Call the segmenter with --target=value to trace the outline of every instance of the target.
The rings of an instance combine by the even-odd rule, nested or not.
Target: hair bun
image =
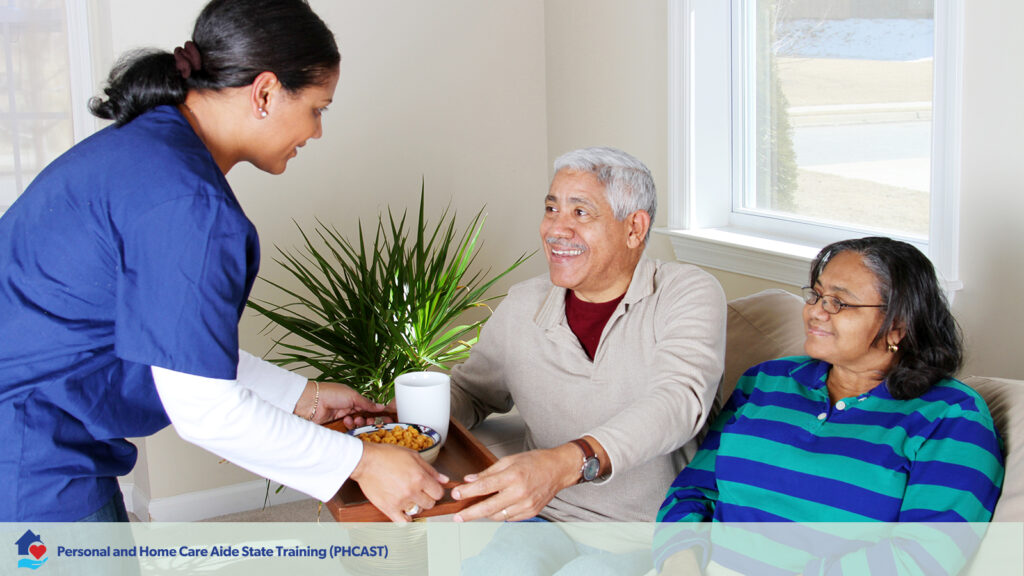
[[[188,79],[194,71],[200,70],[202,66],[201,54],[193,41],[187,41],[184,46],[175,48],[173,52],[176,68],[184,79]]]

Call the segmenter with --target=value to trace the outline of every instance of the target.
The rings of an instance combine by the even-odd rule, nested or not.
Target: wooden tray
[[[437,458],[432,465],[440,472],[448,476],[451,481],[445,485],[445,494],[432,509],[423,511],[415,517],[417,519],[442,515],[453,514],[483,499],[482,497],[456,501],[452,499],[450,493],[451,489],[461,484],[465,475],[481,471],[495,462],[497,458],[464,427],[454,419],[450,419],[447,442],[442,447]],[[325,504],[337,522],[390,522],[389,518],[368,501],[355,481],[347,480],[333,498]],[[339,420],[325,425],[329,428],[344,432],[348,430]]]

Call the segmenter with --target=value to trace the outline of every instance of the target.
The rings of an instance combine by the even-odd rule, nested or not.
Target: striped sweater
[[[693,461],[676,477],[658,514],[658,521],[848,522],[867,521],[902,522],[989,521],[1002,485],[1003,463],[998,436],[985,402],[972,388],[955,380],[943,380],[917,399],[894,400],[883,383],[867,393],[830,404],[825,384],[830,364],[806,357],[791,357],[765,362],[746,371]]]

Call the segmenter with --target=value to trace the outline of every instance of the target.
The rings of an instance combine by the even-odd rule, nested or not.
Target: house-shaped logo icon
[[[18,548],[18,554],[19,558],[18,563],[19,568],[37,569],[45,563],[48,559],[46,555],[47,549],[42,541],[41,537],[28,529],[15,543]]]

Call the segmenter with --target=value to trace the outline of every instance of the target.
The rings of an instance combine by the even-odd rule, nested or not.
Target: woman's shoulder
[[[746,370],[737,383],[737,388],[743,389],[749,392],[755,388],[769,388],[773,390],[808,388],[817,388],[823,385],[823,374],[827,371],[828,365],[805,355],[782,357],[770,360],[752,366]]]
[[[89,153],[95,160],[101,162],[108,173],[102,180],[114,203],[137,209],[166,202],[203,202],[211,205],[237,204],[229,184],[210,153],[188,123],[173,106],[160,106],[142,114],[124,126],[106,128]]]
[[[797,378],[800,373],[809,370],[813,370],[825,363],[805,355],[797,355],[776,358],[751,366],[744,374],[744,376],[755,377],[760,375],[769,376],[783,376]]]
[[[939,381],[917,399],[922,405],[922,409],[929,408],[931,412],[943,415],[945,417],[965,417],[969,416],[987,423],[990,427],[994,427],[991,414],[984,399],[974,388],[955,378],[947,378]]]
[[[220,183],[223,177],[209,152],[187,122],[174,107],[160,106],[141,115],[123,126],[107,126],[74,146],[50,164],[40,175],[46,181],[65,181],[69,190],[75,190],[78,186],[98,192],[115,191],[123,187],[142,186],[147,189],[167,185],[188,183],[190,174]]]
[[[23,203],[44,207],[56,204],[81,215],[92,215],[121,227],[147,212],[176,204],[180,204],[226,212],[240,212],[240,207],[226,179],[201,141],[174,107],[162,106],[146,112],[124,126],[108,126],[77,144],[51,163],[36,177],[23,196]],[[232,210],[221,210],[230,205]]]

